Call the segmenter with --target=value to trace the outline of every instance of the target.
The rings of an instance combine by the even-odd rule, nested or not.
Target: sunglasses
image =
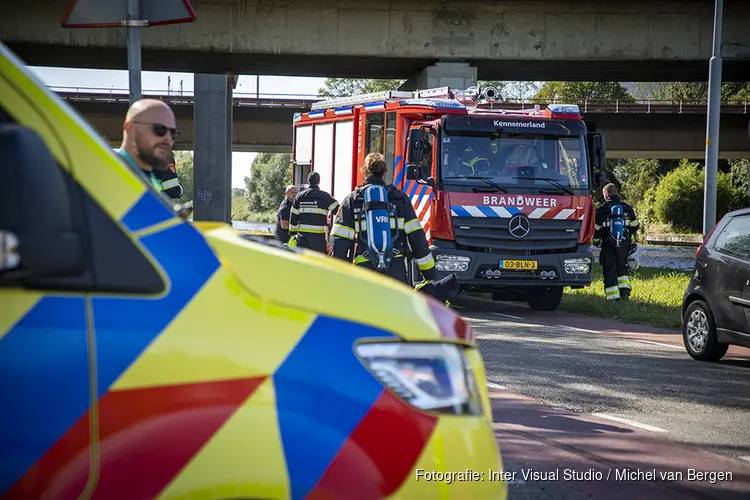
[[[173,139],[177,139],[180,134],[179,130],[177,128],[173,128],[160,124],[147,123],[135,121],[133,122],[147,125],[151,125],[152,131],[155,135],[159,137],[164,137],[168,131]]]

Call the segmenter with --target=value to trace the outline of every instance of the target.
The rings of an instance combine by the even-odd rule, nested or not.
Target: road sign
[[[129,78],[130,104],[141,99],[141,51],[140,28],[145,27],[196,21],[197,17],[188,0],[72,0],[61,22],[62,27],[67,28],[127,27],[127,47]]]
[[[61,21],[62,27],[69,28],[121,27],[128,25],[128,0],[72,0]],[[197,21],[197,17],[191,5],[189,0],[136,0],[138,4],[139,21],[145,21],[139,26],[154,26]]]

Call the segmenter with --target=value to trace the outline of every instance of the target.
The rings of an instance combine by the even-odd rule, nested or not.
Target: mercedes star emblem
[[[530,220],[524,214],[519,214],[512,217],[509,222],[508,228],[511,235],[516,238],[523,238],[528,235],[531,229],[531,224]]]

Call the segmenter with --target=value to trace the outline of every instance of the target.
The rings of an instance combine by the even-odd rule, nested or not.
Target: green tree
[[[245,178],[246,194],[249,210],[256,212],[267,212],[276,210],[284,195],[284,187],[291,182],[292,157],[291,153],[261,153],[256,156],[251,166],[251,176]]]
[[[398,89],[405,81],[398,79],[362,79],[340,78],[327,78],[323,88],[318,89],[318,96],[327,98],[352,96],[357,95]],[[481,80],[477,82],[480,87],[495,86],[505,99],[519,99],[528,98],[538,91],[540,82]]]
[[[547,103],[551,101],[577,103],[586,100],[617,100],[631,102],[635,100],[625,87],[618,82],[588,82],[566,81],[551,81],[545,82],[534,96],[533,101],[538,102]]]
[[[361,79],[339,78],[327,78],[323,87],[318,90],[318,96],[328,98],[343,97],[392,90],[397,90],[399,86],[403,83],[403,80],[393,79]]]
[[[194,192],[194,174],[193,151],[174,151],[175,161],[175,166],[178,177],[183,188],[183,194],[178,200],[179,203],[186,203],[193,200]]]
[[[654,194],[654,212],[659,221],[671,225],[676,231],[690,231],[698,233],[702,230],[704,187],[704,172],[698,163],[682,160],[677,168],[665,175],[661,180]],[[717,180],[717,220],[729,211],[740,207],[734,206],[740,198],[737,187],[732,186],[730,173],[719,172]]]
[[[640,82],[635,84],[633,92],[639,99],[675,102],[706,102],[708,97],[708,82]],[[750,99],[750,82],[724,82],[722,86],[721,97],[722,102]]]
[[[237,221],[248,221],[250,216],[248,200],[246,194],[246,190],[244,189],[232,188],[231,211],[231,219]]]

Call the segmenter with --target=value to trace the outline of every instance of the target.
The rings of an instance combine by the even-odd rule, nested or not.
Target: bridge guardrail
[[[582,113],[605,114],[706,114],[707,102],[685,101],[650,100],[623,101],[615,100],[581,100],[577,102],[564,102],[568,104],[577,104]],[[298,109],[309,109],[310,105],[325,99],[314,95],[298,94],[233,93],[235,107],[276,107]],[[70,102],[92,102],[129,104],[128,89],[119,89],[68,87],[53,87],[48,87]],[[193,93],[180,93],[155,90],[144,90],[141,94],[145,97],[159,98],[172,105],[192,105],[194,101]],[[531,109],[538,103],[543,109],[549,102],[530,99],[511,100],[484,105],[490,109]],[[750,100],[733,100],[721,104],[721,114],[748,114],[750,110]]]

